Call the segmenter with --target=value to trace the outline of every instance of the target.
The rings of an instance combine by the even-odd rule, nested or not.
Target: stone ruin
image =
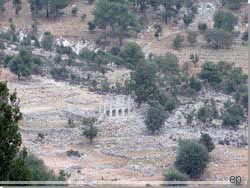
[[[104,97],[103,104],[99,106],[99,117],[103,117],[107,119],[118,118],[127,117],[131,115],[134,110],[135,103],[131,96],[123,95],[114,95],[110,96]]]

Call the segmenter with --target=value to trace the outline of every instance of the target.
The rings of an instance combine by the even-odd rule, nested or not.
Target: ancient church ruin
[[[106,118],[117,118],[126,117],[130,115],[134,110],[134,105],[135,103],[131,96],[123,95],[111,95],[113,96],[108,96],[103,99],[103,104],[99,106],[99,115]]]

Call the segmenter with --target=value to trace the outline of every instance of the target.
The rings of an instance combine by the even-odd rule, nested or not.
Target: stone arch
[[[112,110],[112,116],[116,116],[116,110],[114,110],[116,109]]]
[[[122,109],[119,109],[118,111],[118,115],[121,116],[122,114]]]

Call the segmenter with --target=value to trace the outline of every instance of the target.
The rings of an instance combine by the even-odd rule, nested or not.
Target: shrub
[[[86,18],[88,16],[84,13],[82,14],[81,15],[81,19],[83,22]]]
[[[231,34],[221,29],[214,29],[206,31],[205,36],[205,40],[206,40],[209,47],[216,49],[221,49],[230,48],[233,42],[233,38]]]
[[[232,102],[229,101],[224,104],[225,108],[225,111],[223,115],[223,125],[229,127],[233,127],[231,128],[237,129],[240,123],[244,116],[244,111],[241,105],[232,103]]]
[[[58,80],[66,80],[68,79],[70,75],[69,76],[69,72],[65,67],[61,67],[59,68],[54,68],[50,71],[50,75],[51,74],[53,79]]]
[[[211,115],[209,106],[206,105],[202,107],[198,110],[197,114],[197,118],[204,123],[205,123],[210,119],[210,115]]]
[[[96,56],[95,52],[88,49],[82,49],[79,54],[79,58],[82,60],[84,60],[88,63],[93,62],[95,58],[95,54]]]
[[[196,39],[198,35],[196,32],[192,31],[188,31],[187,34],[188,34],[187,39],[187,41],[191,44],[189,45],[194,46],[192,45],[198,41]]]
[[[185,40],[184,37],[178,34],[175,38],[173,42],[173,46],[177,49],[179,49],[184,41]]]
[[[213,142],[212,139],[209,134],[205,133],[202,133],[201,137],[199,141],[199,142],[205,146],[207,146],[205,147],[209,150],[207,151],[210,152],[215,148],[215,146]]]
[[[74,53],[71,47],[70,46],[66,46],[60,45],[61,46],[56,46],[56,52],[60,54],[67,54],[68,56],[72,56]]]
[[[50,32],[45,32],[42,39],[41,44],[42,48],[46,50],[50,50],[52,49],[54,37],[53,36]]]
[[[125,65],[130,65],[134,68],[138,62],[145,60],[143,59],[145,58],[141,48],[139,45],[133,42],[129,42],[122,48],[120,54],[119,52],[119,56],[123,59]]]
[[[90,21],[88,23],[88,29],[89,31],[93,31],[96,27],[96,24],[94,22]]]
[[[101,82],[101,91],[105,92],[109,91],[110,87],[110,86],[107,79],[103,80]]]
[[[207,30],[207,24],[205,23],[199,23],[198,26],[199,31],[203,33]]]
[[[201,90],[202,86],[202,85],[201,81],[194,77],[191,77],[189,84],[189,87],[193,89],[197,92]]]
[[[236,26],[238,22],[238,18],[230,11],[226,10],[219,10],[215,13],[214,18],[214,27],[220,29],[222,29],[228,32],[232,32],[233,31],[235,26]]]
[[[78,7],[74,6],[73,5],[71,12],[72,15],[75,16],[76,16],[76,15],[78,11]]]
[[[152,132],[154,134],[155,132],[160,130],[163,125],[165,121],[166,116],[165,115],[164,108],[160,105],[158,101],[151,101],[149,102],[151,105],[147,113],[145,124],[146,124],[148,130]]]
[[[188,14],[188,15],[185,14],[183,18],[183,22],[184,22],[186,26],[189,26],[190,22],[191,24],[193,20],[193,18],[192,14]]]
[[[218,67],[219,66],[215,64],[212,62],[207,62],[209,61],[205,62],[202,66],[202,69],[200,74],[200,78],[207,81],[213,86],[218,86],[222,81],[222,75]]]
[[[179,147],[175,163],[177,170],[188,175],[192,178],[194,178],[198,177],[203,174],[204,171],[207,166],[208,161],[209,157],[207,148],[204,145],[192,140],[182,140],[180,141],[179,142]]]
[[[188,181],[189,179],[188,175],[187,175],[176,170],[171,170],[173,171],[170,171],[164,174],[164,180],[167,181]]]

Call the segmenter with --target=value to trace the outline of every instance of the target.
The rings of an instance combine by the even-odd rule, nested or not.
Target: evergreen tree
[[[0,167],[0,180],[8,180],[9,178],[9,172],[11,169],[11,165],[15,158],[19,150],[21,143],[21,134],[19,133],[18,122],[22,117],[19,106],[19,101],[17,98],[16,93],[11,93],[10,94],[6,83],[0,82],[0,144],[0,162],[1,160]]]

